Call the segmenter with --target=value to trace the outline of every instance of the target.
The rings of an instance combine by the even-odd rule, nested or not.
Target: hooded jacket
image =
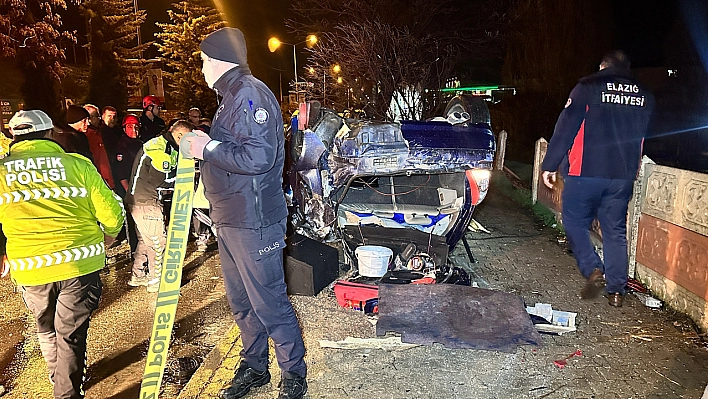
[[[18,142],[12,145],[9,156],[0,161],[0,223],[7,238],[6,251],[11,268],[11,275],[16,284],[24,286],[35,286],[69,279],[92,273],[104,267],[105,259],[104,234],[115,237],[123,227],[124,213],[121,201],[107,186],[90,160],[80,155],[66,152],[54,141],[38,139]]]
[[[214,90],[223,97],[213,119],[210,136],[221,143],[215,147],[205,149],[201,169],[205,190],[205,194],[211,205],[211,217],[217,226],[257,229],[275,224],[287,216],[287,208],[282,188],[282,173],[284,162],[284,136],[282,116],[276,98],[264,83],[252,76],[247,67],[241,66],[229,70],[214,83]]]
[[[654,104],[653,96],[633,78],[629,70],[613,67],[608,67],[580,80],[571,93],[564,109],[560,115],[542,165],[543,171],[557,171],[560,165],[562,175],[571,176],[596,177],[635,180],[641,159],[642,145],[650,119]]]

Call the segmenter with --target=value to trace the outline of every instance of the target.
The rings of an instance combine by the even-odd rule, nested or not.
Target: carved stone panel
[[[683,210],[682,208],[683,219],[689,224],[700,226],[704,228],[708,228],[708,182],[702,181],[695,179],[691,179],[686,185],[683,191]]]
[[[645,202],[645,212],[653,211],[658,216],[670,217],[673,212],[675,202],[678,178],[675,174],[662,171],[654,170],[649,175],[647,179]]]
[[[667,221],[703,235],[708,235],[708,174],[683,170],[657,165],[647,165],[647,176],[645,182],[644,198],[642,212]]]
[[[637,248],[637,261],[693,293],[701,298],[708,300],[708,237],[691,231],[676,225],[648,215],[644,214],[640,218]]]

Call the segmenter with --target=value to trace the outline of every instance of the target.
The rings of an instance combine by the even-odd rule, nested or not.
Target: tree
[[[26,108],[42,109],[54,118],[58,118],[60,113],[59,79],[63,76],[61,65],[66,56],[58,44],[61,39],[75,42],[74,33],[61,30],[62,22],[58,10],[66,9],[65,0],[11,0],[0,3],[0,57],[17,58],[21,68],[24,80],[21,88]]]
[[[318,32],[322,39],[313,49],[310,67],[320,81],[311,80],[312,94],[318,96],[318,87],[324,87],[322,98],[326,93],[329,104],[330,93],[326,84],[330,66],[336,62],[341,66],[346,98],[332,98],[336,105],[351,100],[352,94],[364,93],[363,99],[375,118],[385,118],[392,99],[421,98],[409,95],[411,90],[420,91],[426,88],[438,89],[447,78],[458,73],[463,61],[468,57],[484,58],[501,56],[500,46],[488,46],[501,38],[500,31],[507,20],[505,12],[510,1],[479,0],[472,2],[468,0],[393,0],[385,2],[374,0],[301,0],[293,9],[296,16],[287,23],[298,34]],[[417,112],[421,104],[406,104]]]
[[[86,101],[101,107],[111,105],[121,109],[128,105],[128,92],[133,91],[142,86],[147,66],[141,59],[141,55],[152,43],[145,43],[136,46],[137,31],[140,24],[145,21],[146,15],[144,9],[135,13],[133,0],[85,0],[80,3],[81,12],[89,19],[89,47],[90,58],[89,89]]]
[[[193,0],[185,1],[171,4],[173,9],[167,10],[171,23],[157,23],[162,31],[155,34],[159,40],[156,44],[170,70],[165,74],[170,81],[169,85],[175,104],[179,109],[186,110],[192,107],[199,107],[205,115],[213,115],[216,108],[216,100],[215,93],[207,86],[201,71],[201,60],[199,44],[206,36],[216,30],[225,26],[220,13],[202,2]]]
[[[516,96],[505,99],[491,109],[493,126],[497,132],[503,128],[509,132],[507,157],[521,161],[532,160],[534,142],[542,136],[550,140],[558,116],[567,100],[569,92],[581,77],[597,70],[603,53],[612,49],[612,29],[606,24],[612,20],[611,5],[605,0],[589,2],[570,2],[562,0],[548,0],[541,2],[533,0],[519,0],[511,13],[514,29],[510,34],[503,69],[503,83],[516,88]]]
[[[399,101],[412,100],[410,96],[405,95],[408,90],[420,91],[435,80],[434,62],[427,62],[434,59],[436,49],[434,39],[428,36],[418,38],[412,35],[407,27],[394,27],[377,21],[361,23],[351,23],[338,26],[335,31],[322,34],[322,42],[329,44],[313,47],[310,61],[309,94],[314,97],[321,97],[326,106],[332,105],[335,109],[362,108],[370,103],[369,112],[373,111],[373,116],[381,119],[392,117],[388,113],[392,98]],[[420,101],[407,101],[399,107],[407,110],[403,118],[411,119],[418,115],[421,107]],[[333,71],[333,65],[339,66]]]

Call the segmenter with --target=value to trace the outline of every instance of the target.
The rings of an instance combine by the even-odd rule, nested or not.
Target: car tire
[[[458,95],[451,99],[448,103],[445,109],[444,115],[446,118],[453,112],[467,112],[470,116],[470,123],[482,123],[490,125],[491,121],[490,114],[487,104],[482,98],[468,95]]]

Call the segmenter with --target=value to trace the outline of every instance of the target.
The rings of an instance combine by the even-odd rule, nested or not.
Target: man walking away
[[[49,117],[39,109],[17,112],[8,123],[14,139],[9,154],[0,165],[0,196],[6,196],[20,192],[62,192],[64,195],[26,196],[16,201],[6,201],[0,204],[0,223],[7,238],[6,248],[2,248],[3,258],[3,276],[10,270],[13,281],[20,286],[24,300],[36,320],[40,348],[47,365],[55,399],[76,399],[85,397],[82,387],[86,365],[86,340],[91,314],[98,306],[102,285],[99,274],[105,263],[105,244],[121,230],[124,218],[121,202],[106,185],[90,160],[80,155],[67,153],[56,143],[45,138],[54,125]]]
[[[243,341],[242,360],[230,385],[220,393],[220,398],[231,399],[244,397],[252,388],[267,384],[271,380],[268,368],[268,337],[273,338],[277,360],[281,370],[280,399],[300,399],[307,392],[305,350],[298,321],[286,293],[283,268],[283,254],[287,209],[282,188],[282,173],[284,162],[284,140],[282,116],[276,98],[266,85],[251,75],[247,62],[246,44],[242,32],[234,28],[223,28],[210,34],[200,44],[204,75],[207,84],[223,97],[212,124],[211,136],[197,130],[183,140],[183,152],[201,160],[201,171],[206,197],[211,205],[211,217],[217,226],[219,251],[227,296]]]
[[[601,60],[600,71],[582,79],[571,92],[564,109],[559,117],[542,166],[544,183],[552,189],[559,166],[564,176],[565,185],[562,197],[563,224],[579,269],[587,281],[580,296],[587,299],[596,297],[604,287],[611,306],[622,307],[628,271],[628,260],[626,236],[626,213],[642,155],[642,146],[654,104],[653,97],[629,72],[630,63],[626,54],[620,51],[612,51]],[[602,234],[604,263],[595,251],[590,238],[591,224],[595,218],[599,219]]]

